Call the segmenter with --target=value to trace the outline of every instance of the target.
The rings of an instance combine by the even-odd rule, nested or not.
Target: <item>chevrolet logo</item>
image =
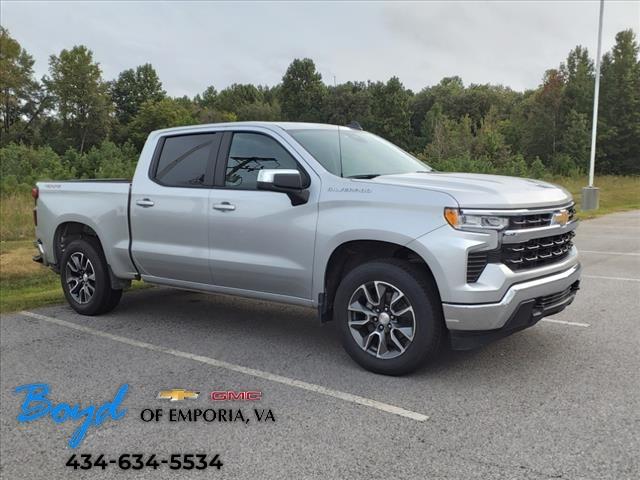
[[[163,390],[159,392],[157,398],[160,399],[167,399],[171,401],[181,401],[187,399],[192,399],[194,400],[198,398],[199,392],[182,389],[172,389],[168,390]]]
[[[569,212],[565,209],[564,209],[554,213],[553,218],[552,224],[565,225],[569,222]]]

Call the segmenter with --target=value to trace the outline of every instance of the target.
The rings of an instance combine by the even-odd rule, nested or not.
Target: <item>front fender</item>
[[[313,295],[312,301],[317,302],[319,294],[325,291],[325,278],[330,258],[337,248],[346,243],[356,241],[379,241],[405,247],[417,238],[445,225],[441,201],[430,204],[426,202],[400,202],[392,200],[388,202],[371,201],[367,199],[350,199],[321,203],[316,236],[316,252],[314,260]],[[417,198],[420,192],[414,189]]]

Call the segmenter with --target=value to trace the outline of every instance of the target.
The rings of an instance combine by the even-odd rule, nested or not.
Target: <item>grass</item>
[[[37,253],[32,240],[0,241],[0,313],[6,313],[31,308],[61,303],[65,301],[60,282],[60,277],[48,268],[32,261],[32,256]],[[133,281],[132,289],[146,288],[148,285],[141,282]]]
[[[600,197],[599,208],[597,211],[579,212],[579,219],[589,219],[611,213],[636,209],[640,209],[640,177],[610,176],[603,176],[595,178],[595,186],[600,189]],[[577,206],[581,206],[581,191],[587,182],[585,178],[554,178],[551,182],[562,186],[568,190],[572,194]]]
[[[31,241],[4,241],[0,243],[0,313],[2,313],[62,302],[63,298],[59,277],[50,270],[32,261],[32,257],[36,252]]]
[[[64,300],[58,276],[40,265],[32,262],[31,258],[36,252],[32,244],[34,233],[32,212],[33,202],[29,191],[3,196],[0,201],[0,312],[2,313],[62,302]],[[601,176],[596,178],[596,186],[600,188],[600,210],[593,212],[579,212],[580,219],[593,218],[602,215],[625,210],[640,209],[640,177]],[[581,191],[586,182],[584,178],[553,178],[552,182],[563,186],[572,193],[577,205],[580,205]],[[142,286],[140,282],[134,282],[135,287]]]
[[[30,191],[3,195],[0,199],[0,241],[15,240],[33,240],[34,236],[33,210],[34,206],[34,201],[31,195]]]

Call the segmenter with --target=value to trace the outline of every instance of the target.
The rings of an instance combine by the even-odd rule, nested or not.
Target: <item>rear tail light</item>
[[[39,188],[37,187],[33,187],[31,191],[31,194],[33,198],[36,205],[33,209],[33,218],[34,224],[37,228],[38,223],[37,222],[37,201],[39,197]]]

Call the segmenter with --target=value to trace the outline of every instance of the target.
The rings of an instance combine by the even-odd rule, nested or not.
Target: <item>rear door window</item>
[[[165,186],[178,187],[199,187],[206,186],[211,184],[213,168],[213,160],[212,149],[216,154],[219,141],[220,133],[206,133],[166,137],[164,141],[161,152],[157,160],[153,177],[155,181]]]

